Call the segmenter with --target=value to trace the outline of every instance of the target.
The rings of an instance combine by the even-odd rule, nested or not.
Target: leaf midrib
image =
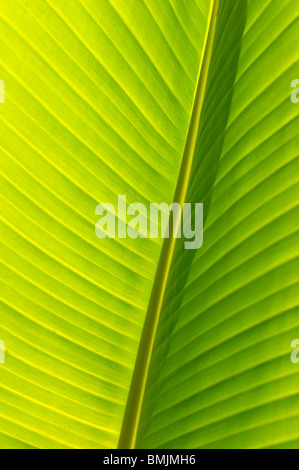
[[[176,241],[176,237],[165,238],[163,245],[156,273],[146,316],[128,397],[119,441],[118,448],[123,449],[131,449],[135,447],[143,401],[154,342],[156,335],[162,305],[174,252]],[[174,197],[174,201],[179,203],[182,211],[183,204],[185,200],[189,182],[203,105],[211,60],[216,28],[217,16],[220,0],[213,0],[202,58],[200,66],[193,108],[178,180]]]

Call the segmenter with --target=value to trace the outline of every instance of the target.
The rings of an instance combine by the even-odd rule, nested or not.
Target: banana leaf
[[[0,99],[1,257],[0,339],[5,346],[5,362],[0,365],[0,448],[240,448],[299,447],[298,366],[291,361],[291,342],[299,336],[299,213],[298,104],[291,97],[298,74],[299,4],[290,0],[9,0],[0,6],[0,89],[4,99]],[[105,202],[117,207],[118,195],[125,195],[128,203],[203,203],[203,247],[186,251],[183,238],[96,238],[97,204]],[[118,223],[124,223],[123,216],[117,212]]]

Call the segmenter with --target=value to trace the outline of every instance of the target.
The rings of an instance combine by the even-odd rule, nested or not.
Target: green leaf
[[[257,448],[275,446],[298,446],[298,372],[290,360],[290,343],[298,334],[299,210],[298,108],[290,102],[290,84],[298,69],[299,6],[287,1],[277,2],[240,1],[233,2],[221,1],[209,77],[186,201],[203,201],[205,209],[204,244],[196,253],[185,253],[182,239],[177,244],[169,274],[159,318],[138,428],[136,447],[147,448]]]
[[[104,448],[125,447],[162,448],[299,446],[298,372],[290,360],[290,342],[298,336],[298,235],[299,165],[297,145],[299,108],[290,99],[292,79],[297,79],[299,6],[290,0],[55,0],[9,0],[0,8],[0,78],[5,84],[5,103],[0,104],[1,148],[1,297],[0,338],[6,344],[5,364],[0,364],[0,448]],[[117,207],[118,195],[127,195],[127,204],[139,201],[148,207],[151,202],[204,202],[204,244],[200,250],[184,250],[184,239],[99,239],[95,237],[96,205],[107,201]]]
[[[0,336],[7,348],[5,365],[0,365],[0,447],[116,447],[119,435],[142,327],[161,249],[162,240],[97,239],[95,235],[95,208],[102,201],[117,205],[117,195],[126,194],[128,204],[138,201],[148,205],[150,201],[172,201],[189,122],[210,12],[209,1],[204,5],[194,2],[189,5],[149,2],[93,0],[77,1],[13,0],[2,5],[0,10],[0,74],[5,84],[6,102],[0,108],[1,144],[1,313]]]

